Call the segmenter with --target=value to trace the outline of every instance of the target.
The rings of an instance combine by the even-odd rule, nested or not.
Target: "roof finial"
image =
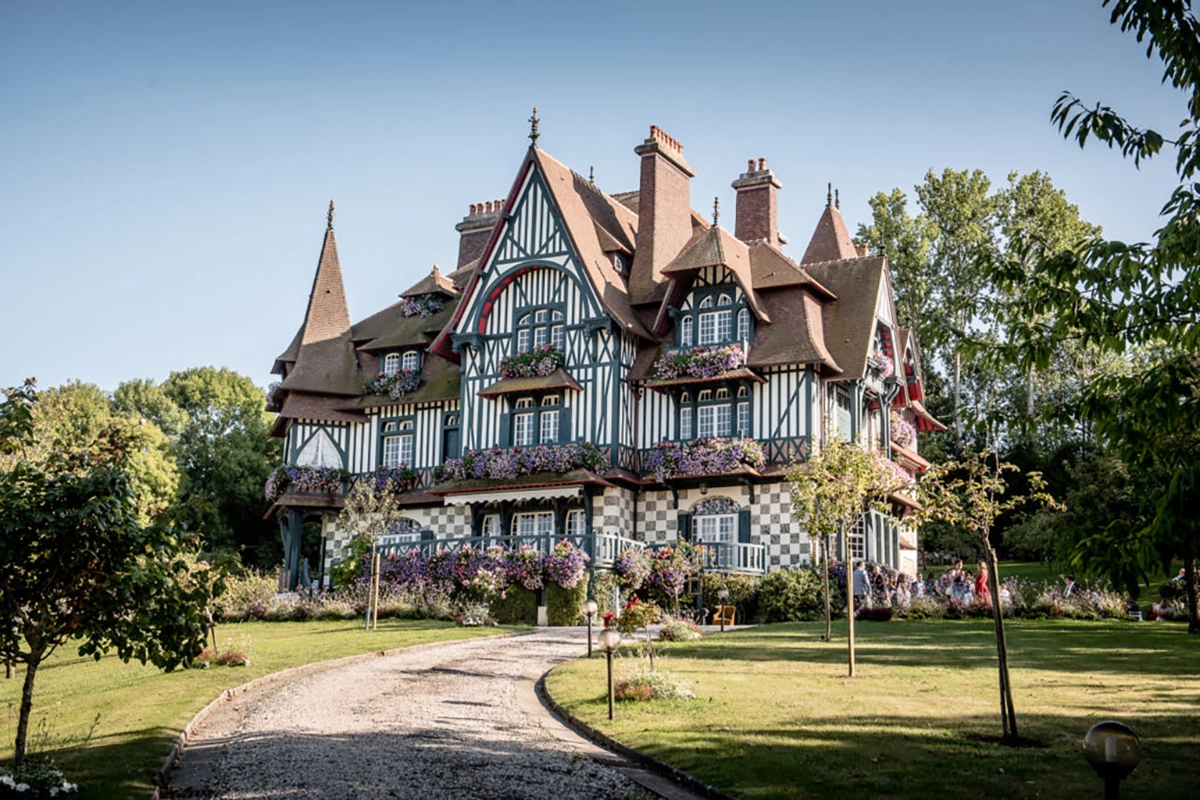
[[[713,226],[716,227],[718,223],[719,215],[719,197],[714,197],[713,212]]]
[[[537,141],[540,135],[538,131],[538,124],[540,120],[537,116],[537,108],[533,106],[533,112],[528,121],[531,123],[531,129],[529,135],[532,145],[535,149],[537,146]]]
[[[834,203],[836,208],[840,210],[840,201],[839,190],[835,190],[835,198]]]
[[[327,230],[333,230],[334,206],[334,202],[332,198],[329,203],[327,214]]]
[[[440,268],[439,264],[435,263],[433,266],[432,272],[436,274],[440,274]]]
[[[827,207],[832,205],[832,184],[830,181],[827,185]]]
[[[589,183],[594,183],[594,165],[589,166]]]

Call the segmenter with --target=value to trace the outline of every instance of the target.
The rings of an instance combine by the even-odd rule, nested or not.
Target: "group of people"
[[[974,574],[963,568],[963,561],[957,561],[953,567],[936,576],[931,571],[923,578],[885,569],[876,564],[868,568],[862,560],[853,564],[852,585],[856,608],[881,606],[905,606],[914,598],[934,596],[963,605],[977,604],[990,605],[991,597],[987,565],[980,561]],[[1008,589],[1001,586],[1001,601],[1007,602]]]

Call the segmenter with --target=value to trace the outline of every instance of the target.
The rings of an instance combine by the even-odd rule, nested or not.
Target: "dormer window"
[[[552,345],[561,351],[564,347],[564,316],[562,311],[554,308],[536,308],[520,313],[517,318],[515,347],[517,353],[527,352],[532,348]]]
[[[743,308],[738,312],[737,319],[737,326],[738,330],[737,337],[740,342],[748,342],[750,338],[751,324],[751,317],[749,309]]]
[[[402,354],[402,369],[416,371],[420,369],[420,355],[418,351],[414,350],[409,350]]]
[[[693,341],[693,317],[687,314],[682,320],[680,328],[680,346],[686,348],[692,347]]]
[[[385,375],[390,376],[394,375],[399,371],[401,364],[401,357],[399,353],[389,353],[384,357],[383,368],[382,370]]]
[[[511,445],[522,447],[557,444],[569,439],[569,428],[566,414],[568,410],[562,406],[562,399],[559,394],[543,396],[539,401],[531,397],[518,398],[514,403],[511,421]],[[502,446],[509,444],[502,441]],[[502,429],[508,424],[504,422]]]
[[[623,275],[628,275],[629,263],[627,258],[623,253],[617,252],[613,252],[613,265],[617,272]]]

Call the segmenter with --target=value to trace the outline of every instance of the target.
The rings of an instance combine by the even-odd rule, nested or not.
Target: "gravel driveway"
[[[578,629],[553,629],[506,639],[478,639],[369,660],[302,677],[235,702],[211,718],[202,735],[187,747],[172,778],[174,796],[224,798],[554,798],[689,797],[678,789],[582,739],[560,724],[541,704],[533,687],[547,670],[586,649],[586,633]]]

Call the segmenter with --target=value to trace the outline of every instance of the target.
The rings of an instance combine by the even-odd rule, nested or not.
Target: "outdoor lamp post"
[[[588,637],[587,654],[588,658],[592,657],[593,646],[592,635],[592,624],[594,615],[598,612],[598,603],[594,600],[587,600],[583,608],[587,619]]]
[[[725,616],[724,611],[726,600],[728,599],[729,593],[726,588],[720,588],[717,593],[718,598],[720,601],[719,612],[720,616],[721,632],[725,632]]]
[[[598,643],[601,649],[605,651],[607,660],[608,717],[610,721],[614,719],[614,694],[613,671],[613,654],[619,648],[621,641],[621,634],[613,628],[606,628],[598,635]]]
[[[1083,741],[1084,753],[1090,765],[1105,782],[1105,800],[1118,800],[1120,781],[1132,771],[1140,761],[1140,743],[1135,733],[1124,724],[1113,721],[1105,721],[1096,724],[1086,734]]]

